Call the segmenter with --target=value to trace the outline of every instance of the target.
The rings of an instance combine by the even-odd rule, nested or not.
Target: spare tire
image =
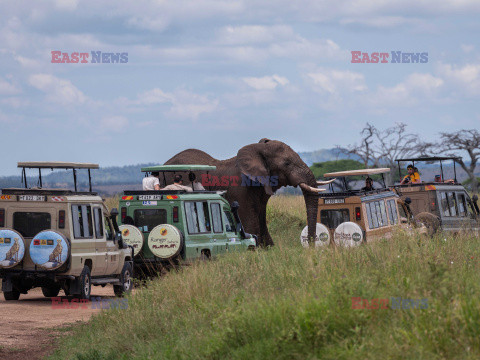
[[[337,246],[346,247],[355,247],[361,245],[364,237],[363,232],[360,226],[353,222],[344,222],[338,226],[335,230],[334,235],[334,241]]]
[[[321,223],[317,223],[316,226],[316,232],[315,247],[319,247],[327,245],[329,245],[330,241],[330,233],[327,227]],[[307,248],[309,247],[308,236],[308,226],[305,226],[301,233],[301,238],[300,236],[301,243],[303,247]]]
[[[172,259],[178,256],[184,245],[184,241],[182,233],[174,226],[169,224],[161,224],[152,229],[149,235],[148,240],[148,246],[152,253],[157,257],[163,260],[167,260]]]
[[[61,233],[51,230],[46,230],[35,235],[30,244],[29,251],[32,262],[36,265],[45,270],[54,270],[59,268],[67,262],[70,251],[70,245],[66,237]]]
[[[424,224],[427,229],[428,233],[429,236],[433,236],[440,228],[440,221],[437,216],[427,212],[422,212],[415,216],[415,220],[420,223]]]
[[[9,229],[0,229],[0,268],[11,268],[19,264],[23,260],[25,253],[25,243],[23,238],[17,231]]]
[[[132,246],[134,250],[134,256],[138,255],[143,247],[144,242],[144,238],[142,232],[136,227],[132,225],[122,225],[118,227],[121,232],[123,240],[126,244]]]

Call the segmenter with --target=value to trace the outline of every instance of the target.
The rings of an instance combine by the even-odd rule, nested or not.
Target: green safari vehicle
[[[238,202],[230,204],[222,195],[226,192],[199,190],[150,190],[146,191],[126,190],[121,197],[119,204],[120,211],[119,216],[120,229],[125,242],[134,248],[134,263],[138,274],[153,274],[165,268],[198,259],[207,259],[226,252],[252,250],[256,248],[256,236],[245,233],[238,215]],[[197,165],[162,165],[142,168],[146,176],[153,172],[159,172],[161,180],[163,175],[163,187],[166,187],[166,173],[169,178],[176,174],[190,174],[194,172],[199,173],[215,170],[215,166]],[[197,188],[192,181],[190,189]]]

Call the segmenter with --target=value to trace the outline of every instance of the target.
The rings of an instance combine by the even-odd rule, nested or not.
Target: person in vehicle
[[[151,176],[146,177],[142,180],[143,190],[145,191],[160,190],[159,172],[153,172],[149,175]]]
[[[202,184],[197,181],[196,180],[196,175],[192,172],[188,175],[190,183],[193,184],[193,190],[196,191],[204,191],[205,189]]]
[[[368,176],[365,180],[365,187],[364,187],[360,190],[365,191],[371,191],[375,190],[373,186],[373,180],[369,177]]]
[[[185,186],[183,184],[183,180],[181,175],[175,175],[174,179],[174,183],[167,186],[160,190],[181,190],[189,192],[191,192],[193,191],[191,187]]]
[[[417,168],[411,164],[407,166],[407,171],[408,173],[403,179],[400,183],[402,185],[412,183],[412,184],[416,184],[421,182],[421,179]]]

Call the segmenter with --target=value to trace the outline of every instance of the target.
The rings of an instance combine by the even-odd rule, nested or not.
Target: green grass
[[[434,239],[410,238],[398,232],[390,241],[381,241],[354,249],[302,249],[298,236],[305,223],[305,207],[301,198],[278,198],[271,199],[268,211],[269,228],[276,243],[274,249],[226,255],[210,262],[196,264],[156,280],[130,297],[128,310],[111,310],[94,317],[89,323],[76,327],[72,334],[62,339],[53,359],[315,359],[405,359],[475,359],[480,357],[480,280],[480,244],[474,237],[448,238],[440,235]],[[404,310],[384,309],[352,309],[352,296],[366,299],[399,297],[414,299],[428,299],[428,308]]]

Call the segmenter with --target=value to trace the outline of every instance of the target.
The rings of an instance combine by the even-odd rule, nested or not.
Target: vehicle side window
[[[320,219],[322,224],[323,224],[328,227],[326,228],[332,229],[336,229],[341,223],[350,221],[349,209],[336,209],[334,210],[322,210],[320,214]]]
[[[185,202],[185,207],[187,222],[187,226],[189,234],[206,233],[211,232],[211,224],[209,215],[208,202],[204,201],[205,202]]]
[[[450,208],[450,215],[453,216],[457,216],[457,203],[455,195],[455,193],[451,192],[447,194],[448,203]]]
[[[95,207],[93,210],[94,218],[95,230],[96,238],[101,240],[104,236],[103,225],[103,216],[101,208]]]
[[[223,233],[222,219],[221,212],[221,208],[220,204],[216,203],[212,203],[211,205],[211,209],[213,228],[213,232],[216,233]]]
[[[386,226],[388,225],[388,222],[386,212],[385,202],[382,200],[378,201],[374,201],[366,204],[367,212],[367,216],[371,216],[372,221],[369,220],[369,227],[371,223],[373,226],[370,227],[370,229],[373,229]]]
[[[447,198],[447,194],[444,192],[443,192],[439,195],[441,195],[441,203],[443,216],[450,216],[449,207]]]
[[[223,210],[223,220],[225,224],[225,231],[228,232],[235,232],[236,230],[235,222],[232,215],[230,211]]]
[[[459,194],[461,193],[457,194],[458,198],[458,213],[460,217],[466,217],[467,215],[467,206],[466,201],[465,194]]]
[[[72,205],[72,216],[74,232],[74,238],[93,238],[93,230],[92,217],[91,206],[87,205]]]
[[[390,223],[395,226],[398,222],[398,215],[397,208],[395,200],[392,199],[387,201],[389,214],[390,219]]]

